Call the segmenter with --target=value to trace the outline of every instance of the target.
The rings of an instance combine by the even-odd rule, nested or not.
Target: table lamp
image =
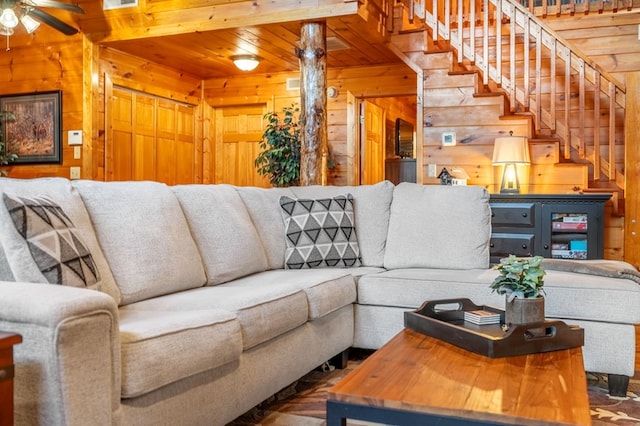
[[[499,137],[495,139],[492,165],[505,165],[500,190],[500,194],[516,194],[520,193],[519,183],[517,173],[516,164],[530,164],[530,157],[528,147],[527,138],[522,136],[513,136],[513,132],[509,132],[509,136],[503,137]]]

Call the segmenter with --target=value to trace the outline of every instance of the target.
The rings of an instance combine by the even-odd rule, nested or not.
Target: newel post
[[[302,23],[300,47],[295,50],[300,63],[300,78],[301,112],[300,118],[301,136],[300,184],[304,186],[311,185],[319,185],[326,182],[326,171],[323,165],[323,156],[327,152],[326,76],[327,68],[326,61],[327,57],[326,44],[326,24],[321,22]]]

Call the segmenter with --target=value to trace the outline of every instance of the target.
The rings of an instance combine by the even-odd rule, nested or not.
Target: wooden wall
[[[439,183],[437,177],[428,177],[428,164],[435,164],[437,173],[443,168],[463,168],[469,176],[468,184],[486,187],[492,193],[499,192],[502,168],[492,165],[493,144],[496,137],[508,135],[511,130],[514,135],[533,137],[531,117],[510,115],[502,96],[478,96],[479,76],[475,74],[465,74],[451,73],[451,54],[447,52],[426,55],[421,61],[424,71],[423,112],[424,134],[422,154],[422,183]],[[522,193],[543,193],[553,194],[576,193],[588,189],[588,168],[587,164],[561,163],[559,142],[546,138],[529,139],[531,166],[518,166]],[[608,201],[605,211],[605,258],[622,260],[624,253],[624,218],[614,213],[612,203]],[[443,132],[455,132],[457,141],[456,146],[442,146],[442,136]]]
[[[73,148],[67,144],[67,131],[72,130],[83,130],[83,56],[77,52],[82,52],[83,40],[81,36],[76,36],[64,38],[55,36],[55,31],[37,31],[32,35],[17,35],[10,38],[11,47],[9,51],[2,50],[0,57],[0,94],[5,95],[62,90],[62,102],[61,109],[62,129],[61,148],[62,164],[14,165],[8,169],[12,177],[25,178],[51,176],[70,177],[70,166],[82,166],[82,159],[73,159]],[[4,36],[1,41],[6,42]],[[46,37],[50,34],[51,38]]]
[[[211,117],[216,107],[268,103],[277,110],[299,100],[298,90],[286,91],[287,78],[299,78],[297,73],[261,74],[203,81],[164,66],[107,48],[87,49],[82,37],[72,37],[30,47],[17,46],[0,56],[0,62],[8,72],[0,75],[0,93],[4,94],[36,91],[63,90],[62,105],[63,164],[13,166],[11,172],[12,177],[62,176],[68,178],[70,166],[82,167],[82,178],[104,179],[105,83],[197,106],[197,139],[201,142],[196,159],[196,182],[214,182],[208,171],[213,160]],[[474,97],[475,75],[450,75],[451,59],[449,54],[424,55],[420,62],[425,69],[422,83],[424,135],[419,173],[424,183],[438,183],[437,179],[427,177],[427,164],[436,164],[438,172],[442,167],[463,167],[471,177],[469,184],[485,186],[493,193],[499,185],[499,172],[491,164],[493,138],[513,130],[517,135],[526,132],[530,124],[522,120],[504,120],[504,106],[500,98]],[[389,115],[402,117],[412,122],[419,122],[409,118],[415,105],[407,105],[407,99],[417,99],[416,74],[407,67],[395,65],[364,68],[331,69],[328,73],[328,85],[338,89],[338,97],[328,100],[328,139],[335,166],[329,173],[329,184],[343,185],[349,183],[349,167],[354,161],[348,116],[353,99],[368,98],[392,111]],[[561,193],[573,191],[573,186],[582,187],[585,177],[584,166],[556,166],[557,153],[553,142],[540,141],[532,144],[533,162],[523,180],[525,192]],[[623,218],[614,215],[608,205],[606,223],[605,258],[623,259]],[[67,145],[67,130],[90,129],[91,137],[85,133],[84,159],[73,159],[73,150]],[[441,134],[446,131],[456,131],[458,146],[442,147]],[[91,106],[88,114],[83,100],[89,87],[95,87],[94,97],[88,97]],[[88,57],[76,54],[84,50],[92,52]]]
[[[83,177],[100,180],[106,179],[105,168],[105,137],[109,129],[105,129],[104,124],[112,118],[105,119],[105,99],[111,92],[113,86],[123,88],[161,99],[166,99],[187,105],[196,106],[195,125],[196,154],[193,160],[194,173],[193,182],[202,182],[202,138],[201,80],[158,64],[154,63],[108,48],[101,48],[96,51],[98,66],[99,82],[94,102],[99,111],[95,124],[97,137],[93,145],[93,155],[92,170],[83,172]],[[160,158],[159,162],[171,162],[171,158]]]
[[[415,74],[407,67],[400,65],[363,68],[336,69],[328,70],[327,85],[335,87],[338,91],[338,96],[333,99],[329,98],[327,107],[328,115],[328,133],[329,148],[335,167],[329,171],[328,184],[345,185],[348,181],[349,144],[348,137],[348,110],[349,94],[356,98],[378,98],[415,96],[416,92]],[[204,99],[208,107],[213,108],[234,105],[242,105],[262,103],[273,105],[275,111],[279,111],[285,106],[299,102],[299,90],[287,90],[286,85],[287,79],[299,78],[299,73],[279,73],[277,74],[249,74],[245,77],[206,80],[203,84]],[[391,116],[406,116],[408,112],[405,106],[391,101],[378,101],[393,110]]]

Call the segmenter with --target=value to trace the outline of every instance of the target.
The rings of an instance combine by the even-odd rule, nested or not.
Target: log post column
[[[326,48],[326,22],[308,22],[302,24],[300,46],[295,51],[300,63],[300,75],[301,113],[300,117],[301,133],[300,184],[304,186],[311,185],[319,185],[326,181],[326,171],[323,165],[323,157],[327,150],[327,131],[326,64],[327,55]]]

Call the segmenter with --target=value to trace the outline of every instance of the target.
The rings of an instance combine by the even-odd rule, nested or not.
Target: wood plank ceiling
[[[272,73],[299,70],[299,63],[295,53],[300,37],[301,22],[282,23],[200,32],[123,41],[106,42],[102,44],[147,60],[162,64],[185,73],[204,79],[227,77],[245,73],[235,67],[230,58],[235,55],[246,54],[258,55],[262,59],[255,73]],[[400,63],[400,59],[389,49],[380,35],[358,15],[329,18],[327,24],[328,68],[335,68]]]

